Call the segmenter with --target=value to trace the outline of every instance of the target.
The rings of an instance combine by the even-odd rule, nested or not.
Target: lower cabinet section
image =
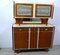
[[[12,28],[13,38],[13,46],[14,50],[18,50],[27,49],[39,49],[37,48],[41,49],[39,48],[46,49],[52,47],[53,43],[54,29],[54,27],[38,27],[40,28],[36,27],[27,28],[21,27],[14,27]]]

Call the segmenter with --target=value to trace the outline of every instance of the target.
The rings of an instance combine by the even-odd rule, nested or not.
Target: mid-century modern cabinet
[[[53,42],[54,34],[55,27],[49,24],[48,25],[48,20],[49,18],[53,18],[53,5],[49,4],[36,4],[34,9],[33,7],[35,6],[33,4],[29,4],[25,3],[21,4],[23,3],[14,3],[14,17],[16,22],[15,23],[12,27],[12,31],[13,43],[13,47],[14,51],[18,51],[22,50],[26,49],[24,50],[29,49],[48,49],[52,47],[53,46]],[[31,22],[33,21],[27,21],[32,23],[23,23],[24,18],[26,22],[26,18],[32,20],[30,19],[34,19],[33,16],[37,19],[37,18],[41,20],[38,20],[37,22],[40,21],[42,22],[40,23],[41,22],[37,23],[36,22],[37,21],[34,21],[34,23]]]

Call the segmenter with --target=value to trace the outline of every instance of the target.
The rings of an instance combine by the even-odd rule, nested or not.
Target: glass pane
[[[31,15],[31,6],[19,5],[17,7],[17,15]]]
[[[50,16],[50,6],[38,6],[37,9],[37,15],[40,16]]]

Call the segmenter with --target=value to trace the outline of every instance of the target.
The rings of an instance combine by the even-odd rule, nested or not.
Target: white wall
[[[12,47],[12,25],[15,21],[13,17],[13,0],[1,0],[0,3],[0,47],[2,48],[4,48],[7,47],[5,48]],[[17,2],[26,3],[24,2],[28,3],[26,2],[30,3],[34,3],[32,4],[37,3],[54,3],[54,14],[53,19],[49,19],[49,23],[50,23],[55,26],[55,30],[54,41],[54,45],[60,45],[60,24],[59,26],[60,20],[60,14],[59,16],[60,12],[60,7],[59,3],[60,5],[60,0],[14,0]]]

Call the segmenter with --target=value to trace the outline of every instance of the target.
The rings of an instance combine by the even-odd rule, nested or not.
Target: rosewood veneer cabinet
[[[54,34],[55,27],[49,24],[48,23],[48,18],[52,17],[52,13],[51,12],[53,11],[48,11],[52,9],[52,5],[44,5],[46,4],[42,5],[41,6],[37,4],[36,6],[36,10],[35,17],[40,18],[41,16],[41,22],[43,23],[33,24],[23,24],[23,19],[25,19],[27,17],[32,19],[33,17],[33,4],[22,4],[18,3],[14,5],[14,14],[16,22],[12,27],[12,31],[13,43],[13,49],[16,53],[17,50],[19,53],[20,50],[33,49],[48,49],[52,47],[53,46],[53,42]],[[42,12],[43,11],[39,11],[40,7],[41,7],[41,9],[44,11]],[[45,14],[40,14],[42,13],[44,12],[44,13]],[[46,11],[48,12],[46,13],[45,11]],[[47,7],[44,7],[45,6]],[[47,14],[48,13],[48,16]]]

